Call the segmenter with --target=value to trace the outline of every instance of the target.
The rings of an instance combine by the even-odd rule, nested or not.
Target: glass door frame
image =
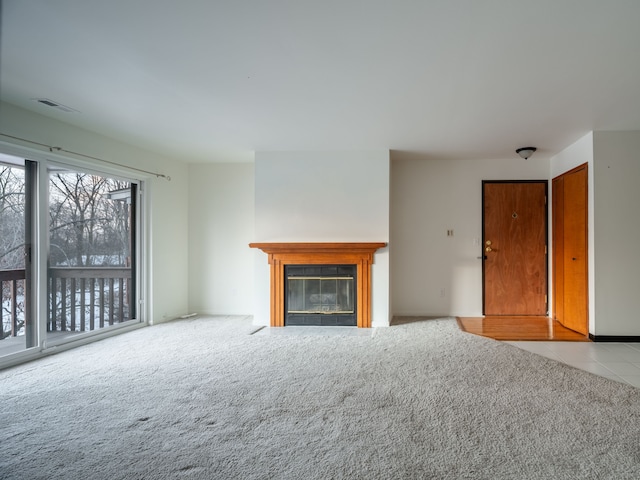
[[[0,357],[0,368],[11,366],[52,353],[51,346],[59,351],[88,343],[99,338],[103,338],[149,325],[149,303],[146,299],[150,298],[150,266],[147,259],[150,251],[149,234],[149,216],[144,214],[150,210],[147,192],[148,177],[124,168],[78,160],[0,141],[0,152],[37,163],[35,185],[33,185],[31,202],[33,206],[30,224],[32,236],[31,261],[32,265],[31,280],[31,300],[28,306],[32,322],[36,324],[32,347]],[[136,184],[136,199],[132,203],[132,236],[135,240],[135,247],[132,247],[132,264],[135,287],[135,293],[131,300],[135,305],[135,318],[109,328],[85,332],[69,340],[56,342],[47,339],[48,279],[49,231],[49,176],[50,166],[75,170],[85,173],[112,177]]]

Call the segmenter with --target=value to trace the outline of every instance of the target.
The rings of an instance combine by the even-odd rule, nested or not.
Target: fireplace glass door
[[[356,269],[355,265],[313,265],[305,266],[293,265],[286,267],[286,280],[287,284],[285,325],[343,325],[347,326],[356,325],[356,302],[355,295]]]

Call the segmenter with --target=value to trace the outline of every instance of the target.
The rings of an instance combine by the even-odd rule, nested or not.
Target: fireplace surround
[[[371,266],[374,260],[374,254],[378,249],[386,246],[386,242],[352,243],[252,243],[248,245],[252,248],[258,248],[267,254],[270,267],[270,327],[281,327],[285,326],[287,307],[287,276],[284,268],[291,265],[328,266],[350,265],[355,267],[355,279],[354,284],[356,325],[361,328],[371,328]]]

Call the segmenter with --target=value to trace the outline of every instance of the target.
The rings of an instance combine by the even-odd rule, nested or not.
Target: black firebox
[[[356,265],[285,265],[285,326],[357,326],[356,310],[357,306],[356,293],[357,270]]]

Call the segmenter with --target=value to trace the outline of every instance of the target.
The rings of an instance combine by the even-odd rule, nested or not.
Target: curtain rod
[[[0,135],[5,137],[39,146],[46,148],[51,152],[61,152],[101,162],[108,164],[113,165],[148,174],[171,181],[171,176],[130,166],[111,161],[88,155],[67,150],[61,147],[53,146],[11,135],[0,132]]]

